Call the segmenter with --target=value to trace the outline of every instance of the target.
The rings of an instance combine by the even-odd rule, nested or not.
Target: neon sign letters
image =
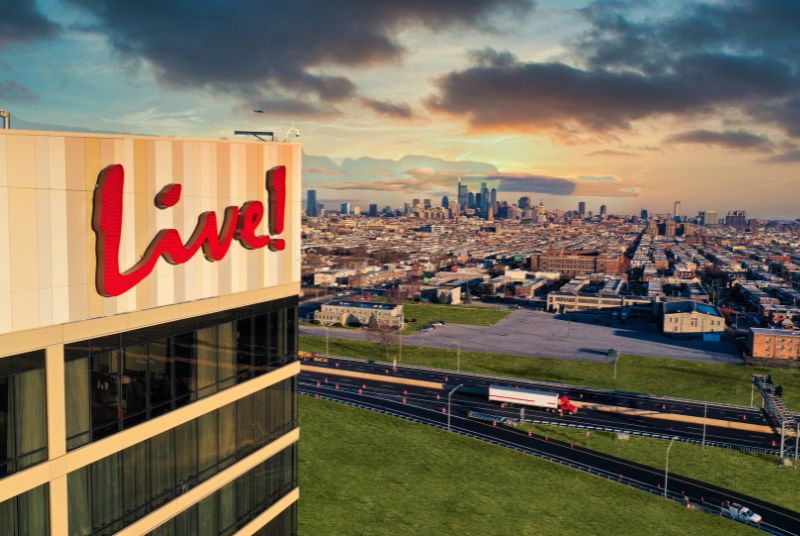
[[[131,289],[151,273],[160,257],[174,265],[186,264],[200,249],[208,261],[219,261],[226,255],[234,239],[247,249],[254,250],[268,246],[273,252],[285,249],[285,241],[270,235],[280,235],[284,229],[286,194],[286,171],[284,166],[273,167],[266,174],[266,187],[269,193],[269,234],[259,235],[257,229],[264,217],[265,207],[260,201],[248,201],[240,207],[230,206],[223,211],[222,226],[218,226],[217,214],[212,211],[200,213],[195,229],[187,241],[183,242],[178,231],[174,229],[160,230],[147,247],[141,259],[125,271],[121,271],[119,264],[119,252],[121,239],[123,208],[124,167],[114,163],[101,171],[94,191],[92,227],[96,235],[96,287],[99,294],[108,297],[118,296]],[[162,210],[172,207],[180,200],[182,189],[180,184],[173,183],[166,186],[155,196],[154,205]]]

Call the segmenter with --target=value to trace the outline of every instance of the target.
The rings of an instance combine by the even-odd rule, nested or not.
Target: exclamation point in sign
[[[279,235],[284,231],[284,226],[286,195],[286,170],[285,166],[277,166],[267,171],[267,188],[269,196],[269,227],[271,235]],[[272,251],[280,251],[285,249],[285,240],[278,238],[272,238],[270,242],[269,246]]]

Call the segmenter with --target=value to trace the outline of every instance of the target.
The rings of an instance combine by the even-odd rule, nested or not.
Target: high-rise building
[[[349,203],[342,203],[340,206],[340,214],[347,215],[351,214],[351,204]]]
[[[467,208],[472,209],[476,208],[476,197],[474,193],[470,191],[468,194]]]
[[[420,199],[416,198],[415,198],[413,199],[412,200],[412,209],[415,209],[420,206]]]
[[[481,184],[480,195],[479,209],[481,217],[486,218],[488,214],[488,210],[490,201],[490,195],[488,187],[485,182]]]
[[[480,212],[481,208],[483,205],[483,197],[481,193],[477,193],[475,196],[475,209]]]
[[[358,206],[356,206],[352,208],[352,214],[358,216],[361,214],[361,208]]]
[[[370,204],[369,207],[369,216],[372,217],[377,217],[378,215],[378,205],[376,204]]]
[[[300,144],[288,143],[266,152],[261,142],[198,140],[84,133],[0,131],[0,146],[26,148],[3,153],[3,167],[22,171],[0,189],[10,209],[0,212],[0,226],[6,238],[0,273],[11,274],[1,303],[14,314],[0,314],[0,534],[20,536],[126,534],[296,534],[297,468],[297,310],[300,281],[300,230],[298,213],[301,199]],[[240,159],[236,167],[170,167],[188,153],[203,161]],[[199,218],[199,205],[189,200],[213,193],[203,207],[241,206],[241,213],[211,209],[217,218]],[[216,241],[222,227],[240,230],[232,240]],[[172,169],[169,185],[155,170]],[[202,246],[220,262],[208,262],[198,248]],[[193,236],[199,237],[195,247],[182,247]],[[151,184],[161,188],[151,203]],[[52,159],[53,147],[60,148],[61,159]],[[285,191],[283,200],[267,191]],[[150,165],[135,169],[133,163],[147,161]],[[273,223],[271,237],[260,234]],[[274,214],[281,220],[261,222]],[[146,251],[134,245],[150,243]]]
[[[640,214],[641,219],[643,220],[647,220],[649,219],[649,215],[648,210],[644,209],[641,209]]]
[[[468,206],[468,197],[469,193],[467,184],[462,184],[461,176],[458,179],[458,185],[457,200],[459,205],[462,209]]]
[[[425,198],[423,204],[424,208],[427,210],[431,209],[432,207],[432,203],[430,198]]]
[[[403,211],[403,215],[407,215],[409,214],[411,210],[411,206],[410,203],[406,202],[404,204]]]
[[[527,196],[524,196],[519,198],[518,203],[518,208],[522,210],[526,209],[530,207],[531,207],[531,198]]]
[[[449,199],[447,195],[443,195],[441,203],[441,206],[444,208],[449,208]]]
[[[719,216],[717,211],[709,210],[705,211],[705,215],[703,225],[717,225],[719,220]]]
[[[586,204],[584,201],[580,201],[578,205],[578,214],[583,217],[586,213]]]
[[[600,206],[600,216],[606,216],[607,214],[607,206],[604,204]]]
[[[310,217],[315,217],[319,215],[318,202],[317,204],[316,190],[310,189],[307,192],[307,197],[306,214]]]
[[[492,188],[490,194],[490,208],[496,211],[497,205],[497,188]]]
[[[747,223],[746,218],[746,211],[742,210],[735,210],[733,211],[729,211],[726,216],[725,221],[725,226],[741,227],[745,227]]]
[[[681,202],[679,201],[675,201],[674,203],[673,216],[676,221],[679,221],[681,218]]]

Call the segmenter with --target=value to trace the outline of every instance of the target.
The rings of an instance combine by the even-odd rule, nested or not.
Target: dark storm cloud
[[[0,12],[0,48],[15,42],[21,42],[50,37],[56,34],[59,28],[38,10],[33,0],[12,0],[8,2],[3,2]]]
[[[531,8],[530,0],[402,0],[388,1],[354,0],[333,1],[325,0],[286,1],[245,0],[232,4],[218,0],[191,2],[180,0],[145,2],[137,0],[70,0],[96,17],[95,29],[105,34],[112,46],[126,57],[149,62],[164,83],[180,87],[204,87],[246,96],[254,87],[268,95],[281,91],[317,96],[323,102],[332,103],[354,98],[357,89],[348,78],[323,72],[326,68],[343,66],[354,67],[398,61],[405,52],[396,35],[403,28],[420,24],[435,29],[457,26],[480,26],[487,16],[499,11]]]
[[[30,103],[36,102],[39,100],[39,96],[26,86],[13,80],[6,80],[4,81],[0,81],[0,100]]]
[[[744,131],[727,131],[719,132],[701,129],[679,133],[668,137],[665,141],[668,143],[679,143],[708,145],[738,149],[745,149],[768,150],[771,144],[768,138]]]
[[[380,115],[401,119],[411,119],[415,117],[415,114],[407,103],[396,103],[367,98],[363,98],[360,102]]]
[[[465,118],[474,129],[571,132],[578,129],[601,133],[628,128],[635,120],[666,115],[686,117],[734,112],[747,115],[761,123],[778,125],[789,135],[800,136],[800,42],[796,29],[800,26],[800,3],[794,0],[785,2],[756,0],[713,4],[697,4],[663,19],[636,20],[637,4],[621,2],[598,2],[581,11],[591,28],[569,44],[575,63],[522,61],[509,53],[486,49],[472,54],[470,67],[443,75],[436,81],[437,92],[426,101],[431,110]]]

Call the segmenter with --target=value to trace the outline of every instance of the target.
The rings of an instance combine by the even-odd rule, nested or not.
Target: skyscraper
[[[463,211],[463,208],[467,207],[468,199],[468,187],[466,184],[462,184],[461,177],[458,177],[458,184],[457,199],[459,206]]]
[[[423,205],[426,210],[431,208],[432,207],[432,203],[430,198],[425,198],[423,202]]]
[[[369,207],[369,216],[372,217],[377,217],[378,215],[378,205],[376,204],[370,204]]]
[[[650,219],[649,218],[649,214],[647,209],[641,209],[640,214],[641,219],[646,220]]]
[[[584,216],[586,213],[586,205],[585,201],[580,201],[578,205],[578,212],[580,216]]]
[[[351,204],[349,203],[342,203],[340,206],[340,213],[346,215],[351,213]]]
[[[704,220],[703,225],[717,225],[719,218],[718,212],[713,210],[705,211],[705,216]]]
[[[606,216],[607,214],[607,206],[604,204],[600,206],[600,216]]]
[[[445,195],[442,197],[441,206],[444,208],[449,208],[449,199],[447,195]]]
[[[316,193],[316,190],[310,189],[307,192],[307,201],[306,212],[309,217],[315,217],[319,215]]]
[[[489,195],[489,190],[487,185],[485,182],[481,184],[481,189],[480,194],[481,196],[481,200],[479,204],[480,215],[485,218],[488,214],[489,205],[490,201]]]
[[[518,208],[523,210],[528,208],[531,207],[531,198],[527,196],[524,196],[519,198],[518,203]]]
[[[490,207],[491,209],[496,211],[497,207],[497,189],[493,188],[490,193]]]
[[[673,217],[674,217],[676,221],[680,220],[681,214],[681,202],[679,201],[675,201],[674,204]]]
[[[742,210],[734,210],[727,213],[725,220],[725,226],[746,227],[746,211]]]
[[[470,191],[469,193],[468,191],[467,202],[467,208],[472,209],[474,209],[476,204],[476,197],[474,193]]]

